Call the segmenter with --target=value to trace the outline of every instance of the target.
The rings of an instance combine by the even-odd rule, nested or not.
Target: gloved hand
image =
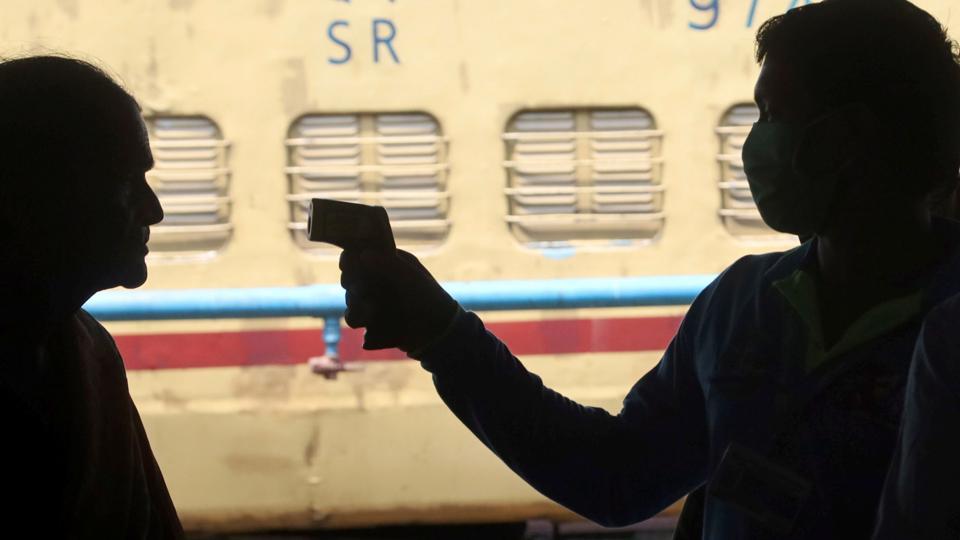
[[[346,250],[340,256],[341,284],[346,291],[346,303],[345,322],[352,328],[365,328],[363,347],[366,351],[396,347],[407,353],[419,350],[441,335],[446,329],[459,309],[457,303],[438,283],[414,255],[402,250],[385,251],[371,250],[358,251]]]

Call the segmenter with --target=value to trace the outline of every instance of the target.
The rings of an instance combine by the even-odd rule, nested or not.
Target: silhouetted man
[[[742,150],[745,171],[762,217],[774,229],[810,239],[794,250],[741,258],[698,295],[659,364],[632,387],[618,416],[573,402],[542,385],[472,313],[462,311],[410,254],[344,253],[341,260],[348,307],[346,323],[367,328],[366,347],[398,346],[432,372],[439,395],[462,422],[512,469],[546,496],[603,525],[623,525],[649,518],[690,491],[704,485],[702,537],[712,539],[867,538],[872,530],[879,496],[895,440],[908,364],[924,313],[960,288],[960,224],[931,218],[931,202],[954,189],[960,164],[960,63],[944,30],[930,15],[903,0],[829,0],[790,11],[765,23],[757,35],[757,59],[762,65],[754,96],[761,113]]]
[[[960,537],[960,497],[956,497],[957,483],[960,478],[960,366],[960,295],[936,307],[926,318],[917,343],[909,375],[900,435],[883,494],[875,539],[879,540],[921,539],[926,540],[955,540]]]
[[[5,433],[0,449],[4,496],[0,509],[4,530],[22,527],[34,538],[159,539],[183,537],[180,524],[135,407],[129,395],[122,360],[108,332],[80,307],[95,292],[120,285],[130,288],[143,284],[147,275],[144,259],[150,226],[164,217],[158,200],[147,184],[144,173],[154,165],[138,103],[98,68],[78,60],[56,57],[34,57],[0,62],[0,246],[3,252],[0,275],[4,308],[0,317],[0,421]]]

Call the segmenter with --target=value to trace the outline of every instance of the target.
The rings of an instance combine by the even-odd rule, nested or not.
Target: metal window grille
[[[155,166],[147,175],[148,181],[156,193],[164,210],[164,220],[151,228],[151,257],[172,258],[205,258],[213,255],[224,247],[231,235],[233,227],[230,221],[231,205],[229,194],[230,174],[227,152],[229,144],[223,137],[218,127],[208,117],[152,117],[146,119]]]
[[[450,227],[449,210],[447,143],[435,118],[423,113],[379,114],[313,114],[302,117],[291,127],[287,141],[288,161],[286,171],[289,181],[290,229],[297,244],[305,250],[322,253],[331,250],[329,246],[309,242],[306,237],[306,222],[310,199],[316,197],[384,206],[388,213],[397,243],[402,247],[417,249],[439,245],[447,237]]]
[[[577,110],[523,111],[512,118],[503,137],[506,147],[507,195],[509,203],[507,222],[516,238],[523,244],[533,247],[555,247],[579,245],[629,245],[648,242],[660,232],[664,223],[661,146],[663,133],[656,129],[651,115],[640,109],[587,109]]]
[[[720,146],[717,158],[720,166],[719,188],[721,193],[721,206],[719,214],[726,229],[734,236],[746,238],[780,237],[779,233],[768,228],[762,220],[753,200],[745,174],[741,155],[743,146],[752,125],[759,120],[759,111],[754,104],[742,104],[733,106],[723,117],[720,126],[716,128]]]

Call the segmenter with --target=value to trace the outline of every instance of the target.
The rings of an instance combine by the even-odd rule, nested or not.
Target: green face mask
[[[825,221],[836,191],[839,175],[837,170],[813,174],[800,172],[797,156],[799,148],[805,136],[809,136],[808,125],[772,122],[757,122],[753,126],[744,144],[742,152],[743,165],[753,198],[764,222],[773,229],[781,232],[804,236],[815,234]],[[816,159],[821,156],[810,156]]]

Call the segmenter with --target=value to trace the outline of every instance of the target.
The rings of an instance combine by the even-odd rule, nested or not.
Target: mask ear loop
[[[862,103],[854,103],[828,112],[807,124],[804,128],[795,152],[793,165],[796,172],[805,177],[810,178],[836,174],[867,155],[869,149],[879,143],[880,134],[886,129],[873,112]]]
[[[864,169],[872,164],[865,158],[877,132],[882,129],[877,117],[862,103],[854,103],[827,112],[808,123],[802,130],[793,158],[793,169],[800,176],[831,191],[822,195],[830,199],[828,210],[824,216],[824,223],[818,224],[817,233],[829,223],[839,193],[849,183],[852,169],[859,167]],[[816,234],[801,238],[802,243],[808,240]],[[860,176],[866,175],[865,170]]]
[[[847,160],[840,164],[832,171],[826,170],[816,171],[822,174],[836,172],[859,163],[866,175],[891,174],[900,179],[909,179],[912,175],[934,176],[951,167],[945,164],[943,157],[921,148],[912,148],[925,157],[914,161],[907,172],[887,157],[904,150],[889,143],[895,139],[888,124],[884,122],[864,103],[854,103],[827,114],[813,121],[809,126],[815,130],[819,126],[828,138],[848,137]],[[945,181],[928,195],[928,204],[935,214],[960,220],[960,171],[956,171],[951,181]],[[797,164],[803,163],[801,152],[815,151],[810,147],[807,135],[812,131],[808,129],[798,145]],[[892,197],[900,198],[900,193],[891,192]],[[835,114],[837,122],[830,120]]]

